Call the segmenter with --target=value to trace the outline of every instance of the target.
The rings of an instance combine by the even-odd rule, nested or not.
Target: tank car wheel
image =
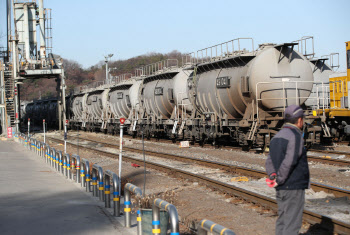
[[[194,145],[196,142],[195,138],[196,137],[192,136],[192,140],[190,141],[190,145]]]
[[[248,145],[243,145],[242,148],[243,151],[249,152],[249,151],[251,148],[251,144],[246,144]]]

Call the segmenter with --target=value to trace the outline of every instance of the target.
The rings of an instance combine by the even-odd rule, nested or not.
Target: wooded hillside
[[[63,64],[65,71],[67,89],[66,92],[68,94],[73,91],[75,87],[89,84],[98,81],[104,81],[106,76],[104,61],[101,61],[95,65],[85,70],[79,62],[67,59],[63,59]],[[125,60],[109,61],[109,68],[118,68],[110,72],[111,76],[116,76],[127,73],[131,73],[134,74],[136,68],[137,68],[166,59],[178,59],[179,65],[181,65],[182,53],[174,51],[166,54],[158,53],[150,53]],[[57,93],[56,89],[57,85],[55,79],[41,79],[39,80],[28,80],[20,87],[21,91],[21,100],[25,100],[30,101],[41,97],[42,99],[47,98],[57,97]]]

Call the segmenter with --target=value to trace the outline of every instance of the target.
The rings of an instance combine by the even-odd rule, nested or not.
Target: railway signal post
[[[119,162],[119,195],[121,195],[121,177],[122,161],[122,154],[123,138],[123,127],[125,120],[125,118],[120,118],[120,145]]]
[[[44,143],[46,143],[45,129],[45,119],[43,119],[43,127],[44,139]]]
[[[67,131],[68,119],[65,120],[64,133],[64,152],[66,155],[66,147],[67,135]]]

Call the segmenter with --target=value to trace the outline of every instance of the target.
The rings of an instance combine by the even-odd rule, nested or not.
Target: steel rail
[[[162,171],[169,172],[177,177],[198,181],[204,184],[209,187],[234,196],[240,197],[248,201],[276,211],[277,209],[277,205],[276,200],[241,188],[200,175],[167,166],[158,163],[147,161],[145,161],[147,167]],[[328,227],[332,227],[334,232],[348,234],[350,234],[350,224],[345,223],[341,221],[319,214],[312,212],[308,210],[304,210],[303,215],[303,219],[308,222],[312,224],[318,223],[322,226]],[[114,158],[118,158],[120,156],[118,154],[83,146],[79,147],[92,151]],[[145,162],[141,159],[139,159],[125,155],[122,158],[126,161],[136,163],[141,165]],[[56,142],[62,142],[64,141],[54,138],[50,137],[50,139]],[[67,143],[73,146],[77,145],[72,143],[68,142]]]
[[[338,159],[325,158],[313,156],[307,155],[309,156],[307,156],[310,161],[317,162],[325,164],[341,166],[350,166],[350,161],[349,161]],[[119,144],[111,144],[109,143],[92,140],[80,137],[77,137],[73,136],[73,138],[79,138],[79,139],[92,142],[105,145],[106,147],[110,147],[114,148],[118,147],[119,149]],[[141,153],[143,149],[140,149],[132,147],[123,146],[124,149],[129,151]],[[145,154],[146,153],[150,155],[156,155],[158,154],[165,155],[168,153],[161,153],[149,150],[145,150]],[[350,155],[350,152],[349,154],[342,152],[338,152],[338,154]],[[174,155],[172,154],[167,154],[169,155],[169,157]],[[178,157],[183,157],[181,156],[175,155]]]
[[[254,169],[215,161],[196,158],[167,153],[145,150],[145,154],[158,157],[169,159],[173,159],[178,161],[195,163],[204,166],[212,168],[216,168],[220,169],[236,174],[247,176],[254,178],[263,178],[267,176],[265,171],[258,170]],[[311,182],[311,188],[316,192],[324,191],[325,192],[334,194],[335,197],[348,197],[350,200],[350,191],[336,187],[331,186],[313,182]],[[120,145],[110,144],[102,142],[80,138],[81,139],[92,142],[105,145],[105,147],[109,146],[115,148]],[[142,149],[135,148],[131,147],[123,147],[124,150],[138,153],[142,153]],[[50,138],[58,141],[62,141],[55,138],[50,137]],[[75,145],[75,144],[67,142],[69,144]]]
[[[309,150],[309,151],[314,152],[324,153],[331,154],[344,155],[350,157],[350,153],[348,152],[341,151],[331,150],[314,149],[312,149],[312,148],[310,149]]]

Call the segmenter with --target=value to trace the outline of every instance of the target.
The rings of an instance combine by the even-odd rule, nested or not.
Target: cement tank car
[[[260,45],[259,50],[250,52],[240,51],[228,56],[216,56],[216,58],[208,58],[194,67],[194,72],[188,81],[190,99],[196,113],[184,130],[184,135],[189,136],[199,141],[229,139],[234,141],[244,146],[268,144],[270,139],[280,126],[284,108],[292,104],[302,105],[310,94],[313,84],[313,75],[307,59],[302,55],[293,49],[294,43],[286,43],[281,45],[267,44]]]
[[[287,106],[293,104],[303,105],[312,92],[314,75],[308,60],[305,56],[294,49],[297,43],[272,44],[268,43],[260,45],[258,49],[254,51],[254,44],[252,39],[240,38],[200,50],[183,58],[182,66],[178,66],[178,60],[167,60],[145,66],[141,69],[136,70],[135,76],[126,80],[80,91],[73,95],[71,105],[70,127],[88,130],[99,130],[113,134],[119,133],[119,118],[125,118],[124,130],[130,135],[163,138],[169,138],[175,140],[189,140],[202,143],[209,142],[215,144],[219,142],[231,142],[246,147],[264,147],[268,145],[270,140],[283,124],[283,112]],[[314,128],[305,128],[306,143],[315,143],[319,141],[320,129]],[[252,47],[250,51],[241,48],[243,41],[251,42]],[[307,121],[312,125],[316,120],[308,117]]]

